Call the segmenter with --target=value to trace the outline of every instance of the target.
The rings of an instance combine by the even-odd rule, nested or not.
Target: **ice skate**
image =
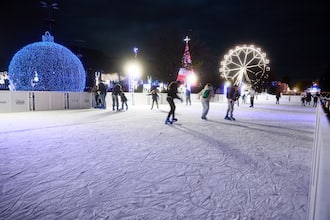
[[[171,122],[168,118],[165,120],[165,124],[172,124],[172,120]]]

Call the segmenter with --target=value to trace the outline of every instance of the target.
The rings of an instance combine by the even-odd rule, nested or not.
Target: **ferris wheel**
[[[227,80],[231,80],[234,84],[239,85],[243,83],[256,89],[259,89],[265,82],[268,78],[268,70],[270,72],[269,61],[266,57],[266,53],[263,53],[260,48],[256,48],[253,44],[249,46],[245,45],[237,46],[236,45],[235,49],[231,49],[224,57],[220,64],[221,66],[219,70],[222,77]]]

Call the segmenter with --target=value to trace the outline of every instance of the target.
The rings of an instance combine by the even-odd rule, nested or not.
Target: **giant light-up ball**
[[[24,47],[13,56],[8,69],[8,73],[11,84],[11,88],[14,90],[21,90],[28,91],[32,90],[39,91],[66,91],[79,92],[84,91],[86,79],[86,73],[82,64],[78,57],[65,47],[54,42],[53,38],[47,31],[46,34],[42,36],[43,41],[30,44]]]

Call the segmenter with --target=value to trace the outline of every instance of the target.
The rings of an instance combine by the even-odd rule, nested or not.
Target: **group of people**
[[[171,124],[177,121],[178,120],[175,116],[175,112],[176,106],[174,100],[174,99],[178,99],[182,102],[184,102],[182,98],[178,96],[178,88],[181,84],[181,82],[179,81],[173,81],[168,85],[167,94],[167,102],[169,103],[170,109],[170,110],[165,121],[165,124]],[[209,109],[209,103],[211,98],[214,97],[214,90],[211,84],[207,83],[200,93],[198,95],[199,98],[202,98],[202,104],[203,108],[201,117],[203,120],[207,120],[206,116],[207,116]],[[190,97],[191,91],[188,89],[186,89],[186,105],[191,105],[191,101]]]
[[[178,95],[178,88],[182,83],[179,81],[173,81],[168,85],[167,92],[167,97],[166,99],[170,107],[170,109],[165,120],[165,124],[172,124],[178,120],[175,115],[176,106],[174,100],[178,99],[183,103],[183,99]],[[211,83],[207,83],[204,87],[198,94],[198,99],[201,99],[202,109],[201,120],[207,120],[207,116],[209,111],[211,98],[215,96],[214,88]],[[115,84],[112,90],[112,110],[115,111],[128,110],[127,98],[124,93],[121,85],[119,84]],[[233,115],[234,109],[234,105],[240,96],[240,93],[237,85],[234,85],[227,87],[226,96],[228,104],[226,113],[225,118],[227,120],[236,120]],[[92,90],[95,96],[96,108],[106,109],[106,97],[108,90],[104,83],[101,80]],[[156,104],[157,110],[159,108],[158,101],[159,96],[155,87],[148,95],[152,96],[151,111],[154,107],[154,104]],[[254,103],[254,98],[255,92],[252,88],[249,93],[250,97],[250,107],[253,107]],[[190,94],[190,90],[186,90],[186,104],[191,106]],[[121,101],[121,108],[119,108],[120,104],[119,101],[119,97]]]
[[[178,91],[178,88],[182,82],[178,81],[174,81],[169,84],[167,92],[167,101],[170,107],[170,110],[165,121],[165,124],[171,124],[179,120],[175,116],[175,111],[176,107],[175,104],[174,99],[179,99],[182,103],[183,99],[177,95]],[[198,99],[201,99],[202,106],[202,110],[201,119],[203,120],[207,120],[207,115],[209,111],[211,98],[215,96],[214,88],[211,83],[207,83],[204,87],[198,94]],[[228,86],[227,91],[227,96],[226,96],[228,104],[225,119],[228,120],[236,120],[233,115],[235,101],[240,97],[240,93],[237,85]],[[250,103],[251,103],[250,107],[253,107],[253,103],[255,92],[254,90],[251,90],[250,99]],[[189,102],[186,101],[187,106]]]
[[[227,87],[226,95],[227,101],[227,110],[224,119],[229,120],[236,120],[233,115],[235,103],[236,101],[238,104],[238,98],[239,100],[241,94],[240,93],[238,85],[234,84],[232,85]],[[203,108],[201,117],[203,120],[207,120],[206,115],[208,114],[209,108],[209,103],[211,98],[214,97],[214,91],[212,85],[209,83],[207,83],[202,91],[198,93],[198,98],[202,97],[202,104]],[[248,107],[254,107],[254,97],[256,93],[254,89],[250,88],[248,95],[250,96],[250,106]],[[244,97],[244,101],[242,102],[245,102],[245,94]]]
[[[317,107],[318,100],[320,96],[320,95],[321,94],[317,93],[313,95],[312,94],[311,92],[304,92],[303,94],[302,92],[301,98],[302,106],[306,106],[306,104],[311,105],[311,101],[313,100],[313,107]]]
[[[112,110],[115,111],[119,111],[124,110],[124,106],[126,111],[127,109],[128,111],[128,106],[127,102],[128,100],[120,84],[115,84],[112,90]],[[92,91],[94,94],[95,100],[95,104],[96,102],[95,108],[106,109],[106,97],[108,90],[105,84],[100,80],[98,84],[93,87]],[[119,108],[120,104],[119,101],[119,97],[121,101],[121,108]]]

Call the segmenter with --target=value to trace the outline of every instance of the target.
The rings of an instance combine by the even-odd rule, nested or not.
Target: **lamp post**
[[[129,91],[131,95],[132,105],[135,105],[134,94],[134,86],[135,79],[141,75],[141,69],[138,63],[137,62],[137,58],[138,50],[140,50],[136,47],[133,48],[134,56],[134,61],[128,64],[126,70],[128,74],[129,80]]]
[[[58,5],[59,4],[55,2],[53,3],[48,3],[44,1],[40,1],[42,7],[48,9],[48,18],[45,19],[46,22],[49,26],[49,30],[51,33],[52,29],[51,31],[51,26],[55,24],[55,20],[56,19],[52,18],[51,12],[52,8],[54,11],[54,9],[58,10],[59,9]]]
[[[136,47],[134,47],[133,50],[135,54],[135,60],[137,58],[138,48]]]
[[[134,94],[134,92],[135,80],[141,76],[141,68],[139,64],[138,64],[135,59],[133,62],[127,64],[126,69],[127,74],[129,79],[129,91],[131,95],[132,105],[135,105]]]

